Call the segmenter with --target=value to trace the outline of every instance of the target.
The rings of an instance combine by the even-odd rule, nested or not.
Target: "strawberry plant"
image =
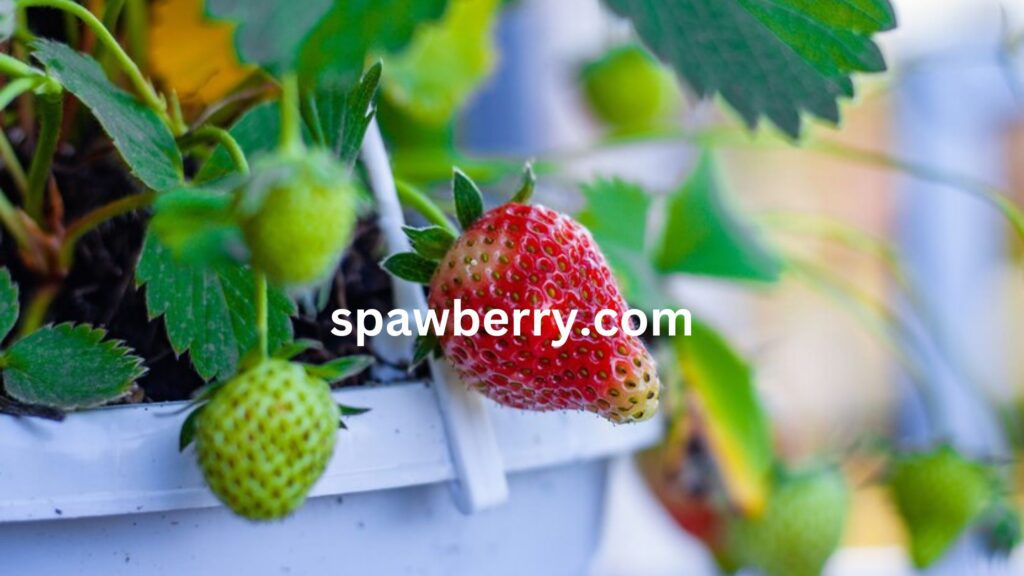
[[[694,276],[765,292],[791,278],[853,310],[898,355],[906,323],[779,237],[805,230],[790,220],[746,215],[733,204],[717,159],[726,147],[794,147],[937,179],[935,170],[825,140],[809,121],[839,124],[842,100],[854,97],[857,75],[886,70],[875,36],[897,25],[889,0],[601,0],[608,16],[629,24],[629,37],[575,63],[574,90],[601,134],[581,152],[483,156],[464,145],[464,112],[502,63],[497,22],[517,4],[497,0],[259,1],[211,0],[115,1],[17,0],[2,3],[0,174],[0,413],[51,418],[112,403],[187,401],[179,448],[192,451],[212,492],[233,511],[254,521],[282,518],[297,509],[331,461],[342,420],[366,410],[335,404],[331,387],[394,373],[424,374],[418,363],[432,355],[452,365],[462,384],[508,408],[591,412],[619,425],[664,417],[669,424],[661,445],[640,457],[651,486],[681,526],[703,540],[725,569],[749,568],[770,575],[817,575],[841,541],[852,493],[845,469],[789,463],[756,387],[758,366],[706,318],[656,320],[643,332],[596,333],[603,310],[618,316],[687,304],[671,287]],[[892,449],[886,481],[908,528],[913,559],[920,567],[935,562],[966,529],[982,529],[993,550],[1006,551],[1018,540],[1019,520],[1000,485],[1008,474],[945,448],[919,456]],[[419,336],[407,362],[390,360],[357,338],[332,333],[332,310],[393,307],[389,274],[423,286],[430,311],[440,314],[543,311],[533,330],[464,336],[446,327]],[[669,191],[612,173],[582,178],[571,166],[574,157],[622,150],[637,141],[687,143],[696,161]],[[398,200],[416,225],[404,227],[412,252],[383,247],[374,198],[383,193],[360,154],[365,136],[380,129],[387,143]],[[812,219],[821,239],[890,255],[861,234]],[[693,130],[687,117],[697,99],[718,96],[729,113]],[[1022,233],[1024,216],[1006,197],[973,186]],[[912,297],[893,264],[893,282]],[[658,335],[664,326],[680,329],[673,338]]]

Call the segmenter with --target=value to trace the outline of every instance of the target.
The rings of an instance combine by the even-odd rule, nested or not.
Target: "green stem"
[[[148,30],[149,20],[147,0],[128,0],[124,10],[125,14],[127,38],[127,44],[132,54],[133,60],[141,67],[145,69],[147,65],[148,49]]]
[[[53,283],[48,283],[38,288],[31,298],[23,310],[22,319],[16,334],[15,338],[19,339],[33,332],[42,326],[49,308],[59,291],[59,284]]]
[[[194,130],[192,133],[195,137],[213,140],[224,147],[238,171],[244,175],[249,175],[249,165],[243,150],[236,140],[227,130],[211,125],[204,125]]]
[[[41,71],[27,64],[16,58],[9,55],[0,53],[0,73],[5,76],[22,78],[23,77],[35,77],[44,76]]]
[[[26,174],[4,130],[0,128],[0,155],[19,192],[23,199],[28,193],[28,182]]]
[[[42,221],[43,210],[46,185],[49,179],[52,161],[58,142],[63,114],[63,92],[47,92],[39,95],[37,111],[40,119],[40,127],[32,162],[29,169],[28,178],[28,190],[25,200],[25,209],[28,215],[38,222]]]
[[[15,240],[20,247],[27,249],[30,245],[30,236],[28,231],[21,219],[17,209],[11,203],[4,192],[0,189],[0,221]]]
[[[454,226],[445,213],[436,203],[409,183],[401,180],[395,180],[399,202],[414,209],[430,222],[445,229],[457,237],[462,233]]]
[[[266,275],[258,271],[254,271],[255,285],[255,304],[257,339],[259,352],[261,358],[265,358],[269,355],[268,334],[268,288]]]
[[[156,92],[152,85],[145,79],[138,67],[123,49],[116,39],[100,20],[86,8],[70,0],[17,0],[18,7],[47,7],[62,10],[77,17],[95,33],[97,39],[113,56],[115,60],[123,70],[147,107],[156,112],[167,125],[175,130],[181,128],[174,125],[169,118],[164,101]]]
[[[300,100],[298,78],[294,73],[289,73],[282,81],[282,91],[280,103],[281,115],[280,147],[284,153],[300,153],[303,147],[301,126]]]
[[[156,192],[147,192],[124,197],[88,212],[70,224],[65,233],[59,253],[59,262],[62,269],[66,270],[70,268],[77,243],[84,235],[110,219],[150,205],[157,197]]]
[[[16,99],[23,94],[35,88],[45,81],[42,77],[22,77],[11,81],[0,90],[0,110],[5,109]]]
[[[301,103],[301,113],[305,123],[309,130],[313,140],[318,146],[326,146],[326,139],[319,120],[317,105],[315,95],[312,91],[307,91],[302,94]]]

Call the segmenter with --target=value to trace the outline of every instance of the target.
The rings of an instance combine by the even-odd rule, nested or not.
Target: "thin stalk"
[[[38,222],[42,221],[45,189],[49,177],[53,157],[57,147],[63,115],[63,92],[40,94],[37,99],[38,105],[37,109],[40,120],[39,134],[28,176],[28,190],[25,200],[25,211],[33,219]]]
[[[17,209],[11,203],[4,192],[0,189],[0,221],[3,225],[14,238],[19,246],[23,248],[28,248],[31,244],[29,232],[22,221]]]
[[[313,140],[317,145],[326,146],[326,140],[319,118],[315,94],[310,91],[302,93],[301,104],[301,113],[305,123],[309,130]]]
[[[75,248],[78,242],[85,234],[111,219],[150,205],[157,197],[156,192],[145,192],[124,197],[88,212],[70,224],[66,230],[58,256],[61,268],[65,270],[69,269],[73,260]]]
[[[127,0],[124,11],[125,12],[127,43],[132,55],[133,60],[143,69],[147,69],[148,45],[148,0]]]
[[[249,174],[249,165],[243,150],[236,140],[227,130],[211,125],[204,125],[194,130],[192,133],[195,137],[213,140],[224,147],[238,171],[244,175]]]
[[[43,74],[41,71],[12,56],[6,54],[0,53],[0,74],[7,76],[21,78],[25,77],[42,76]]]
[[[28,180],[25,172],[4,130],[0,129],[0,158],[3,162],[23,199],[28,193]]]
[[[300,97],[299,93],[298,78],[294,73],[289,73],[282,81],[282,92],[280,101],[281,117],[280,148],[286,153],[299,153],[303,147],[301,128]]]
[[[396,180],[395,185],[399,200],[402,204],[412,208],[422,215],[426,220],[449,231],[456,236],[460,235],[460,231],[454,226],[445,213],[436,203],[409,183],[401,180]]]
[[[21,322],[17,331],[15,338],[18,339],[33,332],[42,326],[51,304],[59,292],[60,285],[56,283],[48,283],[38,288],[32,296],[23,310]]]
[[[152,85],[145,79],[138,67],[123,49],[113,35],[95,15],[86,8],[70,0],[17,0],[18,7],[48,7],[62,10],[77,17],[94,32],[99,42],[111,53],[115,60],[125,73],[146,106],[155,111],[168,126],[177,131],[178,127],[173,124],[167,113],[165,102],[156,92]]]
[[[35,88],[45,81],[42,77],[29,77],[16,78],[0,89],[0,110],[6,109],[13,101],[23,94]]]
[[[268,334],[268,292],[267,279],[265,274],[258,271],[254,271],[255,285],[255,304],[257,339],[259,352],[261,358],[265,358],[269,355]]]

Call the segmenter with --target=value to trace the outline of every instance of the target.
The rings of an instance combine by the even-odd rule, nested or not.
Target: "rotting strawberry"
[[[299,154],[279,153],[260,159],[254,167],[252,176],[239,197],[236,207],[244,237],[251,254],[252,264],[276,284],[288,287],[303,287],[324,279],[335,269],[351,237],[357,214],[359,192],[344,168],[327,151],[307,150]]]
[[[514,200],[483,214],[481,193],[465,175],[456,170],[454,186],[457,212],[465,231],[457,238],[440,228],[407,230],[418,254],[398,254],[383,262],[386,269],[401,277],[430,284],[429,306],[440,314],[459,300],[463,310],[474,310],[483,322],[488,311],[503,310],[511,321],[516,310],[529,310],[520,334],[492,335],[481,329],[475,336],[456,336],[449,321],[446,332],[437,336],[442,350],[465,383],[505,406],[533,410],[584,410],[594,412],[614,422],[642,421],[656,414],[661,385],[652,358],[640,340],[619,330],[613,337],[597,334],[595,320],[600,310],[610,310],[616,315],[603,318],[603,328],[619,321],[628,309],[609,267],[590,233],[575,220],[548,208],[525,204],[533,185],[532,171]],[[549,315],[541,319],[539,332],[533,331],[537,311],[559,311],[564,322],[575,309],[577,313],[570,336],[560,348],[553,345],[559,338],[559,324]]]
[[[209,386],[199,398],[200,405],[189,415],[182,427],[180,446],[182,450],[195,440],[198,463],[209,486],[216,496],[237,514],[253,520],[270,520],[287,516],[302,504],[309,490],[324,471],[332,455],[341,416],[356,415],[367,411],[336,404],[331,397],[329,383],[354,375],[372,364],[370,357],[355,356],[337,359],[321,366],[309,366],[278,358],[261,360],[226,382]]]

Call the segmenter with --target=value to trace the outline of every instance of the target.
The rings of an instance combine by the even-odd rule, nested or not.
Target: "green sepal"
[[[413,357],[408,368],[410,372],[417,366],[432,354],[436,356],[441,353],[440,343],[437,335],[430,333],[423,335],[418,335],[415,341]]]
[[[180,188],[160,195],[154,204],[154,215],[150,225],[153,232],[179,261],[199,265],[230,261],[239,261],[245,258],[246,247],[232,209],[233,196],[214,189]]]
[[[519,189],[510,201],[514,203],[525,204],[529,204],[535,189],[536,183],[536,175],[533,169],[532,163],[527,162],[523,169],[521,185]]]
[[[311,376],[322,379],[330,383],[334,383],[354,376],[362,372],[374,364],[374,357],[366,355],[353,355],[334,359],[326,363],[318,365],[312,365],[304,364],[303,366],[307,373]]]
[[[189,413],[183,422],[179,434],[179,452],[184,452],[187,447],[192,444],[195,438],[198,421],[198,417],[205,408],[205,404],[201,404]]]
[[[381,266],[394,276],[408,281],[425,285],[429,284],[438,266],[437,262],[432,261],[412,252],[393,254],[381,262]]]
[[[463,229],[467,229],[483,215],[483,196],[476,184],[459,168],[455,168],[453,179],[453,192],[457,217]]]
[[[302,338],[290,342],[286,342],[271,354],[273,358],[285,360],[289,360],[311,349],[323,349],[322,343],[316,340]]]
[[[408,238],[414,251],[428,260],[437,261],[442,260],[456,240],[455,236],[448,230],[439,226],[434,226],[419,228],[404,226],[403,230]]]

